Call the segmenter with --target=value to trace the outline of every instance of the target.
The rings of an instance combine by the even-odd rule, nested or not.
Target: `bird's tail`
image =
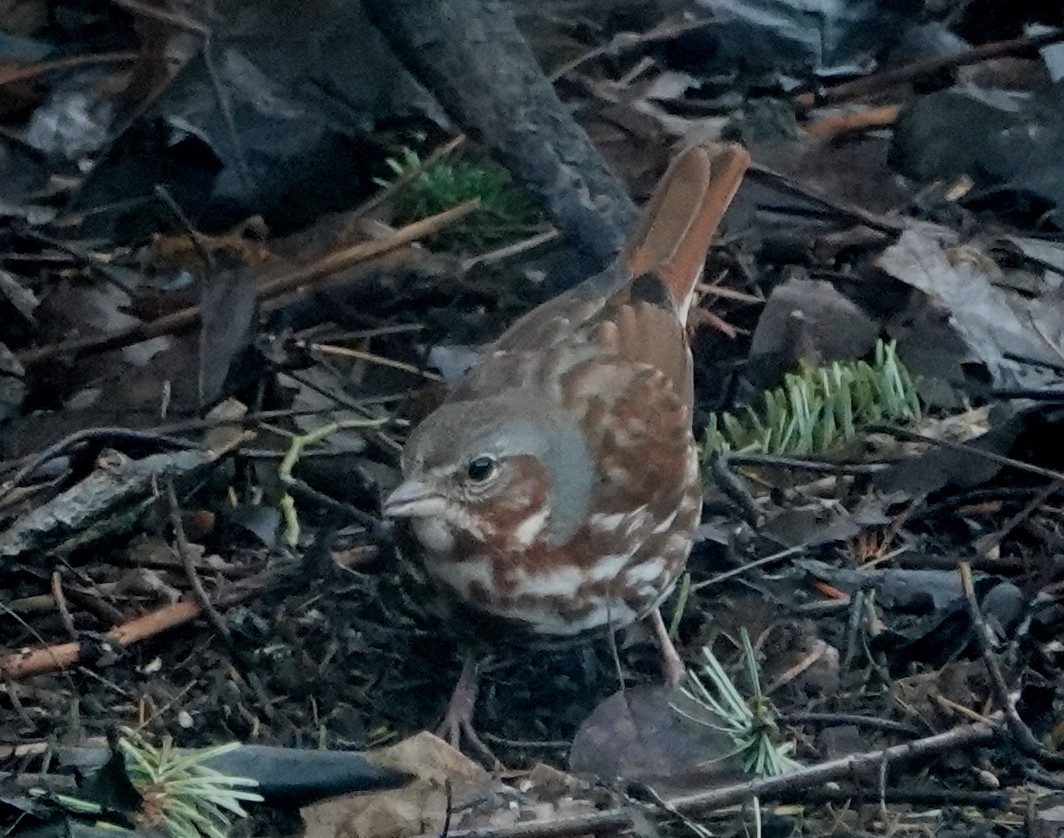
[[[622,258],[631,276],[655,273],[666,287],[681,320],[685,321],[695,288],[702,276],[708,249],[720,223],[738,188],[751,161],[749,153],[738,144],[700,144],[688,148],[681,153],[662,177],[644,211],[643,217],[625,249]]]

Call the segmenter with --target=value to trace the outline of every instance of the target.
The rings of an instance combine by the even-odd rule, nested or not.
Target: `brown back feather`
[[[686,403],[691,403],[691,363],[682,326],[677,329],[677,319],[685,319],[711,240],[749,165],[750,155],[739,145],[706,145],[687,148],[670,166],[649,201],[641,221],[622,254],[609,268],[524,315],[487,348],[483,362],[452,391],[451,398],[459,400],[520,385],[522,374],[532,359],[552,346],[587,340],[601,323],[614,320],[619,331],[612,351],[625,360],[654,367],[666,375]]]

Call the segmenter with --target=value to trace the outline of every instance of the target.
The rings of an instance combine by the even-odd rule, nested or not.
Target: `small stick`
[[[126,9],[131,12],[195,33],[201,36],[207,36],[212,30],[208,26],[192,19],[134,0],[111,0],[114,4]]]
[[[330,344],[316,343],[307,343],[303,341],[295,341],[296,345],[326,355],[331,355],[350,358],[403,371],[411,374],[420,376],[434,382],[438,382],[443,380],[442,376],[421,369],[411,364],[364,351]]]
[[[259,299],[267,299],[331,273],[388,253],[433,233],[460,219],[477,207],[478,203],[475,199],[402,228],[386,239],[362,243],[330,255],[308,267],[299,269],[264,283],[259,290]],[[105,335],[72,339],[23,351],[18,354],[18,360],[25,366],[61,355],[77,356],[120,348],[154,338],[187,330],[199,323],[200,311],[199,306],[192,306],[147,322],[139,323],[129,328]]]
[[[66,643],[16,651],[0,659],[0,677],[18,680],[34,676],[63,670],[79,661],[85,644],[78,642]],[[113,629],[105,635],[105,639],[124,647],[195,619],[201,612],[199,605],[191,600],[184,600],[141,616]]]
[[[399,229],[388,238],[360,243],[328,255],[311,265],[265,282],[260,289],[260,298],[271,298],[281,293],[292,290],[320,276],[337,271],[382,255],[431,235],[463,218],[479,206],[479,199],[474,199],[460,204],[445,211],[418,221]]]
[[[897,104],[872,108],[868,108],[852,113],[827,116],[804,125],[802,129],[806,134],[827,139],[877,128],[889,127],[897,121],[901,108]]]
[[[808,549],[809,544],[802,543],[753,561],[746,564],[721,573],[715,576],[692,585],[691,590],[695,591],[722,583],[728,579],[744,574],[760,567],[780,561],[793,555],[799,554]]]
[[[461,265],[463,271],[468,271],[478,265],[496,263],[516,256],[559,238],[562,234],[558,229],[552,229],[533,235],[525,239],[476,256],[471,257],[463,261]]]
[[[72,616],[68,607],[66,598],[62,588],[62,578],[59,571],[53,571],[51,578],[51,589],[54,599],[56,607],[59,612],[64,628],[72,640],[78,640],[79,636]]]
[[[792,178],[765,166],[754,163],[749,169],[750,175],[770,179],[776,186],[815,202],[834,212],[859,222],[875,230],[890,234],[899,234],[905,230],[905,221],[876,214],[844,201],[838,200],[803,185]]]
[[[10,493],[35,471],[49,461],[58,457],[81,443],[95,440],[100,441],[101,446],[125,443],[156,443],[162,447],[179,450],[196,448],[197,444],[185,440],[148,431],[142,431],[118,427],[85,428],[75,432],[51,445],[43,451],[31,457],[11,478],[0,485],[0,506]]]
[[[869,428],[870,431],[887,433],[905,441],[922,442],[950,450],[964,452],[978,458],[1050,479],[1056,482],[1064,481],[1064,473],[1036,465],[978,448],[971,444],[961,443],[942,438],[937,438],[890,425],[874,425]]]
[[[741,452],[728,452],[728,464],[741,465],[751,465],[763,468],[777,468],[789,470],[818,472],[840,475],[869,475],[878,473],[888,467],[891,463],[849,463],[841,461],[833,461]]]
[[[810,712],[803,711],[777,715],[776,721],[782,725],[800,725],[811,724],[825,727],[846,726],[865,727],[915,738],[919,736],[919,731],[914,727],[904,723],[891,720],[850,713]]]
[[[658,41],[671,41],[679,35],[720,23],[715,17],[677,24],[663,23],[644,33],[626,32],[618,33],[606,43],[591,49],[564,63],[548,74],[549,82],[555,83],[583,64],[601,56],[618,53]]]
[[[958,562],[958,569],[977,641],[990,677],[990,684],[996,700],[1001,706],[1012,742],[1022,754],[1036,759],[1042,766],[1051,769],[1064,769],[1064,755],[1050,751],[1042,745],[1019,715],[1000,666],[993,652],[990,630],[983,616],[975,593],[971,570],[967,562]]]
[[[93,643],[70,642],[33,648],[25,648],[0,657],[0,679],[21,680],[32,676],[61,671],[79,662],[83,653],[95,648]],[[139,616],[111,629],[101,638],[122,649],[192,621],[203,613],[201,606],[192,599],[185,599]],[[243,580],[236,586],[216,598],[215,606],[227,608],[263,594],[296,563],[289,563],[284,565],[275,565]]]
[[[139,52],[120,51],[116,52],[70,56],[65,58],[35,63],[28,66],[9,66],[0,71],[0,87],[20,81],[29,80],[50,72],[57,71],[98,64],[129,63],[135,62],[140,56]]]
[[[194,562],[192,550],[186,535],[181,518],[181,510],[171,476],[166,476],[165,487],[171,523],[174,529],[175,544],[187,577],[191,586],[194,599],[213,625],[226,640],[231,640],[231,633],[228,626],[211,602]]]
[[[1039,35],[1018,37],[1013,39],[981,45],[962,53],[919,60],[900,68],[881,72],[835,86],[819,93],[803,93],[795,97],[795,105],[804,109],[855,98],[943,70],[980,63],[995,58],[1041,48],[1064,40],[1064,29],[1056,29]]]
[[[686,814],[718,809],[737,804],[754,797],[773,798],[850,777],[854,772],[908,759],[929,756],[954,749],[984,744],[1000,736],[1002,729],[1002,714],[996,714],[986,720],[957,727],[940,734],[862,754],[855,754],[804,768],[785,774],[756,779],[662,801],[667,810]],[[555,838],[605,832],[632,828],[634,816],[627,810],[614,809],[590,814],[560,819],[452,832],[448,838]]]

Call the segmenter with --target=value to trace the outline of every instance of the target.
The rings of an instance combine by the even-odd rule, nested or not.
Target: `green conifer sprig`
[[[439,160],[428,167],[396,196],[396,211],[399,222],[408,223],[436,214],[474,198],[479,199],[479,207],[461,222],[442,233],[453,246],[477,249],[512,241],[530,233],[546,222],[546,215],[532,195],[515,182],[505,168],[491,161],[479,162],[459,157]],[[423,165],[420,156],[410,148],[403,148],[399,157],[386,159],[385,163],[398,179],[408,172]],[[384,187],[390,184],[389,180],[381,178],[375,181]]]
[[[898,357],[895,342],[877,342],[873,364],[861,361],[818,366],[802,363],[797,373],[787,374],[781,387],[765,392],[761,409],[745,407],[738,413],[725,412],[712,414],[706,428],[703,449],[705,457],[728,452],[805,455],[829,451],[851,441],[868,426],[883,422],[905,422],[919,419],[921,410],[914,379]]]
[[[772,705],[762,691],[755,652],[744,627],[741,631],[742,657],[749,684],[749,697],[745,697],[709,647],[702,648],[704,661],[700,675],[691,669],[682,692],[706,713],[678,712],[696,722],[724,733],[731,739],[735,750],[716,759],[738,756],[742,760],[746,771],[757,776],[772,776],[788,772],[800,766],[790,755],[794,744],[779,741],[780,735]]]
[[[208,760],[239,747],[238,743],[229,743],[210,748],[193,751],[183,751],[175,748],[168,737],[160,747],[153,746],[137,734],[127,731],[119,742],[126,759],[126,767],[130,780],[142,797],[142,806],[138,818],[147,826],[163,825],[174,838],[225,838],[231,833],[230,824],[232,819],[247,816],[241,802],[261,802],[262,796],[246,788],[258,785],[256,781],[248,778],[227,776],[207,765]]]

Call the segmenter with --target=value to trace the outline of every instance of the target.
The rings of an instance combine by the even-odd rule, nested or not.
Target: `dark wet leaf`
[[[994,426],[990,430],[966,444],[970,450],[947,447],[932,447],[921,454],[911,456],[892,465],[873,477],[873,484],[883,492],[903,492],[913,497],[952,486],[961,488],[979,486],[993,479],[1003,468],[1001,463],[980,455],[981,451],[998,455],[1007,455],[1028,424],[1026,416],[1014,410],[1002,409],[996,413]]]
[[[235,366],[240,363],[252,340],[258,288],[258,280],[253,271],[237,269],[210,278],[204,285],[200,304],[202,324],[199,351],[199,395],[201,406],[209,405],[225,393],[224,388]]]
[[[708,711],[696,706],[677,689],[655,685],[642,685],[613,694],[599,705],[581,726],[570,749],[570,769],[581,774],[590,774],[609,780],[616,778],[676,786],[697,778],[699,783],[724,782],[742,775],[741,759],[729,756],[736,747],[730,737],[718,731],[685,718],[672,705],[676,702],[693,714],[706,715]]]
[[[278,528],[281,522],[280,510],[276,506],[263,504],[240,504],[229,511],[225,514],[223,520],[228,524],[244,531],[260,544],[267,547],[273,547],[277,541]]]
[[[949,324],[965,342],[972,357],[982,363],[998,386],[1038,386],[1056,378],[1028,364],[1021,364],[1012,359],[1019,357],[1035,363],[1054,365],[1061,359],[1043,335],[1058,343],[1064,321],[1064,303],[1048,296],[1032,301],[994,285],[1002,274],[996,264],[985,254],[973,249],[947,245],[939,239],[919,230],[911,229],[903,233],[898,242],[883,253],[876,264],[891,275],[928,295],[936,306],[947,315]]]

